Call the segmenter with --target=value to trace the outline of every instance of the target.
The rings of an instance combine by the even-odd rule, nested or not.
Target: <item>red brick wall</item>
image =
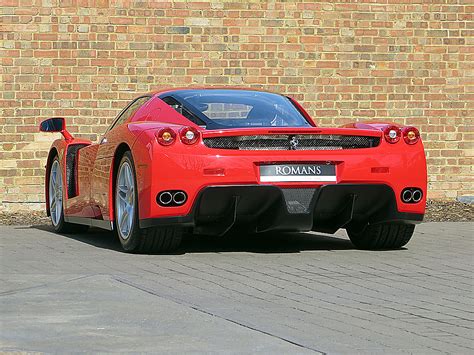
[[[37,123],[48,116],[65,116],[73,133],[95,140],[126,102],[140,93],[165,87],[197,85],[229,85],[261,88],[295,96],[322,126],[333,126],[354,120],[377,119],[394,121],[418,126],[425,141],[429,167],[429,198],[451,198],[472,193],[474,60],[473,19],[474,6],[472,1],[412,1],[406,0],[299,2],[144,2],[103,0],[47,0],[39,1],[2,0],[0,120],[0,208],[40,208],[43,200],[43,179],[45,158],[53,135],[37,133]]]

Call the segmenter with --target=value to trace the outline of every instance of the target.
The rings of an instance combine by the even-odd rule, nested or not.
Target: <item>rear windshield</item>
[[[177,111],[195,123],[209,128],[244,127],[302,127],[311,126],[300,112],[289,99],[281,95],[257,91],[235,90],[201,89],[203,90],[181,90],[166,94],[161,98]]]

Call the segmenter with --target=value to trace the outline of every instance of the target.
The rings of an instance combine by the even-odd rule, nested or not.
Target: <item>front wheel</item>
[[[132,156],[130,152],[126,152],[123,156],[120,162],[115,183],[115,213],[116,231],[122,246],[125,251],[139,253],[166,253],[177,249],[180,244],[183,232],[180,228],[170,227],[162,227],[143,229],[139,229],[138,216],[138,196],[135,170]]]
[[[350,228],[346,230],[351,241],[357,248],[370,250],[393,249],[399,249],[408,243],[414,233],[415,225],[410,224],[388,223],[382,223],[380,224],[368,225],[361,231],[356,231]]]
[[[51,165],[48,188],[48,195],[50,218],[55,232],[60,233],[82,233],[87,231],[88,227],[87,225],[82,225],[65,222],[64,215],[64,209],[63,202],[64,198],[63,193],[62,170],[58,156],[56,156]]]

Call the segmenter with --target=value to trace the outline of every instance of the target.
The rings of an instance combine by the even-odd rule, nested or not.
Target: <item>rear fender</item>
[[[410,154],[412,154],[412,159],[418,163],[413,165],[413,174],[418,174],[424,182],[418,186],[425,192],[421,202],[424,206],[426,205],[427,191],[427,177],[426,158],[423,143],[421,137],[420,137],[418,142],[412,145],[406,144],[402,137],[398,142],[391,144],[387,143],[385,139],[382,139],[382,144],[392,145],[395,148],[401,149],[405,152],[403,156],[406,157]],[[397,127],[402,130],[406,126],[399,124],[390,122],[368,121],[363,121],[361,122],[354,122],[341,126],[343,128],[347,128],[363,130],[372,130],[383,131],[388,127]],[[399,205],[398,207],[400,212],[410,212],[404,204],[398,201]],[[401,191],[397,191],[397,193],[401,193]]]
[[[114,129],[114,131],[106,135],[108,141],[107,146],[101,145],[99,149],[93,170],[94,171],[92,180],[93,186],[91,189],[91,197],[93,205],[98,207],[98,212],[104,220],[114,221],[115,217],[114,208],[114,188],[116,168],[124,151],[130,150],[134,159],[135,171],[138,171],[139,158],[134,150],[134,146],[135,142],[142,132],[144,126],[147,126],[147,121],[141,121],[122,125]],[[105,170],[109,174],[102,174]]]
[[[130,150],[134,161],[138,196],[138,206],[139,214],[148,213],[150,200],[149,194],[152,177],[150,172],[153,158],[153,146],[155,139],[155,132],[161,128],[166,127],[172,127],[177,131],[182,127],[170,123],[156,122],[135,122],[127,125],[131,135],[126,135],[126,139],[116,146],[109,170],[109,178],[108,182],[109,190],[108,202],[109,206],[108,211],[108,217],[111,221],[115,221],[115,205],[114,201],[115,177],[121,157],[125,151]]]

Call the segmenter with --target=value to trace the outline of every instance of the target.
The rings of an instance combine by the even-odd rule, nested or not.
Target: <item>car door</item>
[[[126,143],[130,138],[130,133],[126,125],[137,111],[144,104],[152,97],[149,96],[142,96],[131,102],[117,117],[101,139],[100,139],[92,175],[91,194],[92,207],[94,211],[94,215],[101,219],[110,220],[110,206],[113,194],[111,180],[113,173],[112,168],[114,155],[116,150],[121,143]]]

